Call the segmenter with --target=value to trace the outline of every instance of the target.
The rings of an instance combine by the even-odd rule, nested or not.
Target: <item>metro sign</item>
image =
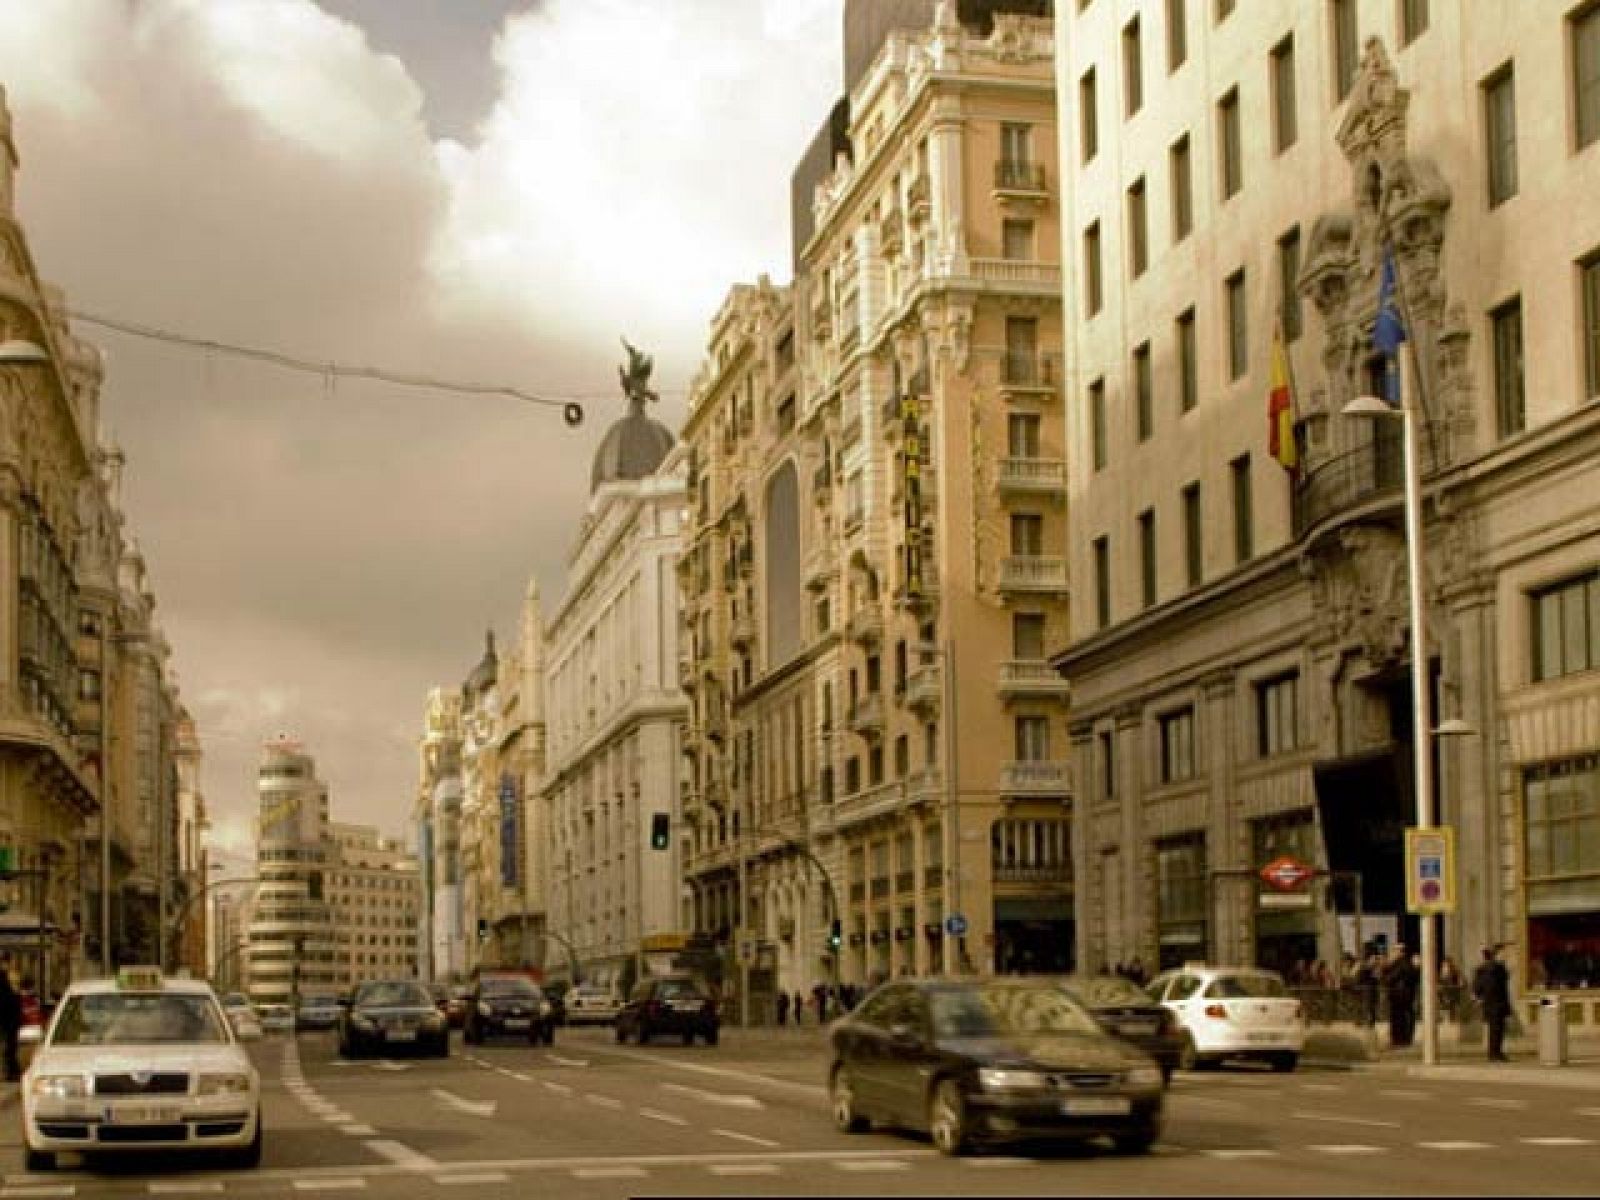
[[[1298,890],[1317,875],[1314,868],[1292,857],[1285,855],[1274,860],[1262,868],[1259,873],[1260,878],[1270,887],[1279,892],[1292,892]]]

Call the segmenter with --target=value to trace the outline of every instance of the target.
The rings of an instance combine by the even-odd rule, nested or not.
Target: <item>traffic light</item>
[[[670,814],[662,812],[653,813],[652,819],[650,843],[653,850],[664,850],[668,848],[670,839]]]
[[[480,940],[487,940],[489,933],[489,925],[487,919],[480,917],[477,921],[477,935]]]
[[[829,945],[832,950],[838,950],[842,942],[842,921],[838,919],[834,919],[831,924],[829,935]]]

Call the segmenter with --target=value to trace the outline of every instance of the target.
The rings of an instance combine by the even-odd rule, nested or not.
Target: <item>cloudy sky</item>
[[[183,695],[201,728],[216,841],[247,845],[256,758],[263,738],[288,731],[307,741],[332,789],[335,816],[403,832],[416,779],[415,744],[428,687],[461,680],[481,655],[486,626],[511,636],[520,593],[536,574],[550,607],[564,589],[563,561],[587,499],[588,460],[607,423],[623,410],[615,388],[623,334],[655,355],[663,420],[676,427],[710,319],[731,284],[765,273],[788,280],[788,175],[840,87],[840,0],[0,0],[0,82],[8,92],[21,164],[17,203],[37,265],[79,311],[312,359],[506,384],[544,395],[585,397],[591,419],[575,433],[544,407],[300,374],[79,325],[107,355],[106,421],[127,455],[126,510],[149,567]]]

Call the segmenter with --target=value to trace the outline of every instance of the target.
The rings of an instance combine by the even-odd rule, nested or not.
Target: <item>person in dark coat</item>
[[[800,1026],[804,1024],[803,1016],[804,1012],[804,998],[802,992],[798,989],[794,992],[793,999],[793,1010],[795,1025]]]
[[[1397,944],[1392,958],[1385,968],[1383,980],[1387,993],[1389,1009],[1390,1045],[1397,1048],[1410,1046],[1413,1041],[1419,972],[1404,944]]]
[[[6,1081],[16,1081],[21,1078],[22,1072],[19,1055],[19,1042],[22,1019],[22,1000],[11,981],[8,964],[0,963],[0,1036],[3,1040],[3,1064]]]
[[[1511,1011],[1511,1000],[1509,986],[1509,970],[1499,958],[1499,945],[1483,948],[1483,960],[1475,971],[1472,986],[1474,996],[1482,1011],[1487,1028],[1487,1056],[1489,1061],[1500,1062],[1510,1061],[1502,1049],[1506,1030]]]
[[[786,1026],[789,1009],[790,999],[787,991],[780,990],[776,996],[776,1014],[777,1024],[781,1027]]]

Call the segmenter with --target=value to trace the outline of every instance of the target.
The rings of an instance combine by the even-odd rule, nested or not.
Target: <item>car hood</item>
[[[1106,1070],[1123,1069],[1145,1063],[1145,1058],[1100,1035],[1072,1034],[1016,1034],[974,1038],[949,1039],[943,1042],[943,1048],[985,1065],[1016,1067],[1035,1067],[1050,1070]]]
[[[431,1005],[362,1005],[352,1008],[352,1015],[367,1018],[388,1018],[397,1017],[424,1018],[437,1015],[437,1009]]]
[[[110,1074],[163,1071],[206,1072],[255,1072],[248,1055],[239,1045],[219,1043],[212,1045],[171,1045],[149,1044],[121,1047],[102,1046],[47,1046],[37,1050],[30,1068],[31,1074]]]

